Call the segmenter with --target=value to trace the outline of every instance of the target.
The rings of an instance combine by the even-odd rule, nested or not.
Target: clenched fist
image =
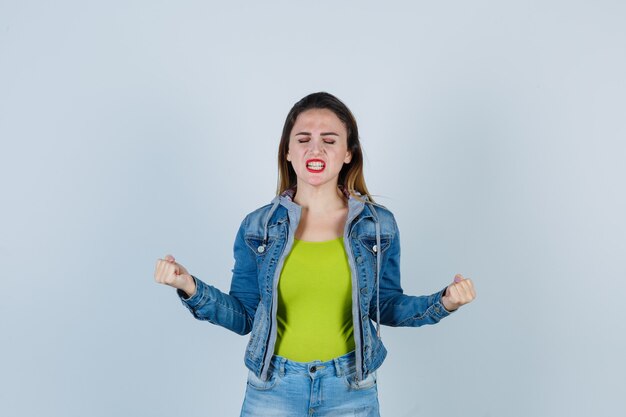
[[[463,278],[462,274],[456,274],[453,283],[447,287],[444,295],[441,300],[445,308],[449,311],[453,311],[457,309],[461,306],[470,302],[476,297],[476,295],[472,281],[468,278]]]
[[[196,286],[193,278],[183,266],[175,262],[175,258],[171,255],[166,255],[164,259],[157,260],[157,262],[154,276],[157,283],[165,284],[181,290],[185,292],[190,297],[194,295],[196,290]]]

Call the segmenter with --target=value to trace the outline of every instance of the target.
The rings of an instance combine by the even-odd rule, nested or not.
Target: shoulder
[[[384,206],[376,203],[368,203],[367,206],[370,210],[373,216],[377,219],[381,226],[381,229],[388,233],[395,234],[397,230],[397,225],[394,214],[391,210]]]
[[[355,225],[355,232],[360,236],[375,237],[378,233],[385,238],[393,238],[398,234],[398,230],[394,214],[387,208],[379,204],[368,202],[358,216],[353,221]]]
[[[368,202],[368,206],[373,213],[379,218],[381,222],[384,221],[395,222],[395,218],[391,210],[387,208],[387,207],[377,203]]]
[[[243,220],[241,226],[247,229],[255,225],[262,225],[265,218],[271,209],[272,204],[267,204],[259,207],[245,215]]]
[[[286,217],[286,211],[282,205],[276,203],[276,199],[271,202],[260,207],[248,213],[244,218],[241,225],[246,231],[254,233],[264,229],[266,222],[269,226],[276,222],[278,218]],[[272,218],[269,218],[270,214]]]
[[[257,208],[246,215],[245,218],[249,220],[260,218],[268,214],[272,207],[272,203],[269,203]]]

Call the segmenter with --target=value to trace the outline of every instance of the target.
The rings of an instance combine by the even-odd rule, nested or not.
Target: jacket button
[[[377,251],[377,245],[374,245],[372,248],[373,252],[376,253]]]
[[[266,246],[262,245],[257,248],[257,249],[259,253],[263,253],[265,251],[265,247]]]

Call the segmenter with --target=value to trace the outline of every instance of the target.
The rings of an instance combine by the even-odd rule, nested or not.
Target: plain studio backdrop
[[[343,100],[357,116],[365,157],[365,179],[376,199],[394,212],[401,230],[403,287],[407,294],[428,294],[442,289],[459,272],[476,281],[477,299],[435,326],[381,329],[389,354],[379,371],[381,414],[387,417],[440,416],[622,416],[625,410],[626,186],[626,5],[620,1],[413,1],[409,2],[325,1],[212,2],[208,1],[0,1],[0,335],[0,416],[238,416],[248,374],[242,360],[248,338],[193,318],[171,288],[154,283],[155,261],[169,252],[192,273],[223,291],[229,291],[235,234],[244,215],[270,201],[275,194],[277,145],[286,114],[298,99],[315,91],[328,91]]]

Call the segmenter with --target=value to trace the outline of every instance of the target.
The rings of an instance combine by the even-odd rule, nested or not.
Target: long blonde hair
[[[359,139],[357,123],[353,115],[346,105],[333,95],[325,92],[316,92],[308,95],[295,103],[287,115],[283,129],[278,152],[278,176],[277,195],[297,185],[297,176],[291,165],[286,158],[289,148],[289,137],[298,115],[307,110],[314,109],[327,109],[332,111],[345,125],[347,132],[347,146],[352,156],[351,161],[343,166],[338,177],[338,185],[342,186],[355,198],[362,200],[361,196],[366,196],[370,202],[374,202],[366,186],[363,171],[363,155]]]

